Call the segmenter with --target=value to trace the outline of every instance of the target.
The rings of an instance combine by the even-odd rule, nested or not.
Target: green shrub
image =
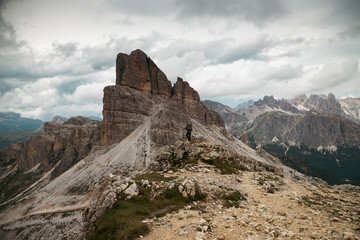
[[[233,207],[233,206],[237,208],[239,207],[239,201],[246,200],[246,199],[239,191],[235,191],[229,194],[224,194],[223,193],[222,198],[224,201],[224,206],[228,208]]]
[[[136,181],[147,180],[151,182],[154,181],[162,181],[167,182],[175,179],[177,177],[166,177],[161,174],[157,172],[150,172],[152,173],[148,173],[136,176],[134,179]]]
[[[216,167],[216,168],[220,170],[221,174],[235,174],[239,171],[237,170],[245,170],[244,167],[239,164],[238,160],[234,159],[222,159],[218,158],[220,159],[215,159],[201,160],[204,162],[210,165],[212,165]]]
[[[178,190],[178,186],[176,186],[172,189],[167,189],[160,195],[155,198],[151,199],[151,189],[142,186],[138,186],[139,190],[139,195],[127,200],[123,196],[114,203],[112,208],[107,209],[103,215],[95,221],[95,230],[87,234],[87,238],[91,240],[100,239],[129,240],[135,239],[142,235],[146,235],[149,231],[149,227],[141,221],[147,218],[156,216],[159,217],[163,216],[167,213],[179,210],[191,202],[205,199],[206,195],[200,193],[198,189],[195,196],[191,198],[184,198]]]

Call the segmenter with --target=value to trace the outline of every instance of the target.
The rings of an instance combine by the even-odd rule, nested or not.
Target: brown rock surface
[[[303,115],[291,115],[280,112],[268,112],[257,117],[252,124],[248,127],[250,135],[255,136],[255,140],[259,142],[269,142],[275,137],[282,142],[291,141],[297,144],[315,148],[322,146],[329,146],[333,145],[337,147],[343,146],[354,147],[358,147],[360,142],[360,126],[357,124],[345,118],[335,115],[331,115],[315,111],[311,111]]]
[[[206,100],[202,102],[211,110],[218,112],[224,120],[226,124],[236,123],[240,123],[248,121],[248,119],[238,112],[227,106],[220,103],[207,100]]]
[[[87,156],[90,152],[93,146],[98,144],[99,138],[98,121],[82,117],[78,117],[67,120],[64,124],[51,122],[45,122],[42,135],[33,135],[23,144],[13,144],[1,151],[2,162],[13,162],[17,163],[19,170],[24,171],[30,170],[38,164],[40,169],[46,172],[58,164],[52,173],[52,177],[58,176],[72,166],[73,164]]]
[[[18,157],[21,153],[23,147],[23,143],[19,142],[18,142],[15,144],[13,143],[0,150],[0,159],[1,159],[0,163],[4,165],[10,164],[15,162]]]
[[[321,112],[333,114],[345,117],[346,115],[340,103],[339,102],[332,93],[329,93],[328,96],[322,95],[313,95],[313,94],[308,97],[305,94],[300,96],[296,97],[289,101],[292,104],[296,106],[301,105],[311,110],[321,111]]]
[[[156,65],[145,53],[138,49],[134,51],[129,55],[121,53],[117,54],[116,65],[116,85],[128,86],[128,87],[136,89],[143,92],[151,93],[157,95],[163,95],[169,97],[171,96],[171,84],[168,80],[166,76]]]
[[[183,173],[179,172],[169,174],[165,176],[189,179],[195,179],[201,190],[208,194],[207,201],[198,203],[189,204],[186,208],[159,218],[148,219],[146,222],[152,231],[142,239],[148,240],[157,239],[208,239],[214,240],[225,239],[350,239],[359,239],[358,226],[359,222],[357,204],[360,193],[340,191],[326,187],[319,187],[306,182],[279,177],[271,173],[261,172],[242,172],[240,184],[238,175],[220,175],[208,166],[199,166]],[[239,207],[227,207],[221,199],[215,197],[225,188],[227,192],[238,191],[245,195],[247,200],[238,201]],[[264,187],[268,183],[279,189],[272,193]],[[204,173],[203,168],[206,168],[208,173]],[[349,235],[353,238],[345,238]]]
[[[178,77],[176,82],[173,88],[173,97],[178,97],[182,99],[189,99],[197,101],[200,101],[200,98],[198,94],[188,83],[189,82],[184,82],[182,78]]]
[[[261,108],[265,108],[263,107],[268,106],[272,108],[279,109],[279,110],[281,109],[285,111],[295,113],[299,113],[299,110],[295,107],[293,106],[284,99],[278,100],[273,97],[275,96],[264,96],[263,100],[259,100],[253,104]]]
[[[224,123],[221,117],[215,112],[210,110],[200,102],[199,94],[185,81],[179,77],[173,88],[165,75],[145,53],[140,50],[135,50],[129,55],[119,53],[117,59],[116,76],[116,86],[109,86],[104,89],[103,108],[103,120],[101,124],[101,145],[107,145],[121,141],[137,128],[150,118],[151,126],[151,140],[159,145],[174,144],[176,140],[182,139],[185,125],[188,121],[195,120],[206,125],[210,125],[215,124],[223,127]]]

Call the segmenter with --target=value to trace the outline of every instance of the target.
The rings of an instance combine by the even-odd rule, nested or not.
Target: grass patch
[[[0,187],[1,185],[0,194],[0,203],[2,203],[14,197],[21,192],[27,188],[32,184],[38,180],[42,176],[42,172],[40,171],[24,173],[19,170],[17,170],[17,171],[0,180]]]
[[[18,228],[14,229],[16,230],[16,235],[18,235],[26,229],[25,227],[20,227],[22,228]]]
[[[301,204],[302,203],[307,206],[309,207],[313,207],[315,205],[322,205],[316,201],[318,200],[315,200],[309,197],[305,196],[303,197],[302,198]]]
[[[285,184],[279,177],[266,174],[264,175],[259,175],[259,179],[257,179],[258,183],[258,185],[262,186],[267,192],[268,193],[273,194],[277,191],[281,191],[279,187],[286,185]]]
[[[221,174],[235,174],[240,170],[247,170],[242,166],[241,166],[237,160],[231,158],[229,159],[214,159],[202,160],[203,162],[214,166],[218,169],[220,170]]]
[[[246,199],[239,191],[235,191],[229,194],[223,194],[221,198],[224,200],[224,206],[228,208],[233,207],[239,208],[239,201],[247,200]]]
[[[77,195],[86,193],[88,190],[88,186],[84,185],[77,185],[79,186],[74,186],[68,190],[68,193],[71,194]]]
[[[199,161],[201,157],[199,153],[197,156],[190,158],[188,152],[185,152],[182,159],[179,159],[174,156],[169,159],[169,161],[170,165],[176,168],[183,168],[184,166],[191,165],[193,166],[198,164],[198,160]]]
[[[87,239],[92,240],[112,239],[117,240],[132,240],[137,238],[141,235],[146,235],[149,231],[149,226],[141,222],[143,220],[150,217],[159,216],[163,216],[167,213],[179,210],[191,202],[205,199],[207,197],[197,191],[195,196],[191,198],[184,198],[178,190],[178,185],[172,189],[167,189],[160,195],[155,198],[151,199],[151,189],[139,185],[139,195],[127,200],[123,196],[113,204],[113,207],[106,210],[103,216],[97,219],[94,231],[87,234]]]
[[[148,180],[149,182],[156,181],[161,181],[168,182],[172,180],[176,179],[176,177],[166,177],[161,174],[157,172],[150,172],[152,173],[148,173],[136,176],[134,179],[135,181]]]

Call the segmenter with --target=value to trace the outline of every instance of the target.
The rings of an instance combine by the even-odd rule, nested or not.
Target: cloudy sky
[[[245,100],[261,98],[265,95],[273,95],[277,98],[289,98],[301,94],[325,94],[332,92],[338,97],[360,97],[360,0],[305,0],[299,1],[277,0],[121,0],[0,0],[0,111],[11,111],[20,113],[25,117],[39,118],[46,121],[57,115],[69,117],[80,115],[101,117],[103,87],[115,84],[115,59],[118,52],[128,53],[139,48],[146,52],[173,82],[180,76],[199,92],[202,100],[209,99],[221,102],[232,107]]]

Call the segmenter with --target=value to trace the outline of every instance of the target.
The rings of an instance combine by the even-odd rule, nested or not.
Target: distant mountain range
[[[0,148],[4,148],[6,146],[11,143],[15,143],[19,141],[24,142],[32,135],[37,135],[41,134],[44,122],[38,119],[25,118],[20,116],[20,114],[12,112],[0,112]],[[54,116],[51,122],[64,123],[67,119],[66,117],[62,117],[57,115],[58,116]],[[88,118],[100,121],[103,120],[98,117],[92,116]]]
[[[0,112],[0,133],[5,133],[35,129],[40,128],[40,127],[43,123],[44,122],[38,119],[24,118],[20,116],[20,114],[12,112]]]
[[[349,191],[360,191],[358,186],[329,186],[322,180],[306,176],[286,166],[282,162],[300,171],[326,179],[331,183],[357,183],[359,167],[357,124],[341,116],[317,111],[301,111],[291,103],[267,97],[242,111],[252,109],[257,112],[238,112],[223,105],[210,102],[205,102],[218,110],[231,125],[238,126],[242,141],[233,137],[226,131],[223,118],[216,112],[208,109],[200,100],[199,93],[180,77],[173,85],[148,55],[138,49],[129,54],[119,53],[116,58],[116,85],[106,86],[103,92],[103,122],[80,116],[66,120],[58,116],[51,122],[44,123],[41,134],[32,136],[24,143],[11,144],[0,150],[0,239],[50,239],[154,239],[164,235],[171,239],[221,239],[253,237],[257,239],[274,238],[290,239],[296,236],[300,239],[318,238],[357,239],[359,193]],[[186,137],[185,125],[192,123],[191,142]],[[168,220],[178,222],[170,227]],[[247,117],[257,115],[251,120]]]
[[[25,118],[21,117],[20,114],[12,112],[0,112],[0,148],[4,147],[11,143],[14,143],[19,141],[23,142],[27,140],[30,136],[36,134],[40,134],[43,123],[43,121],[37,119]]]
[[[290,100],[282,99],[276,99],[272,96],[266,96],[262,99],[255,102],[242,110],[236,111],[219,103],[204,101],[205,105],[211,109],[218,112],[224,119],[228,131],[234,136],[244,141],[256,149],[262,148],[278,158],[285,164],[303,173],[321,178],[333,184],[346,183],[360,184],[360,98],[354,98],[336,99],[332,93],[325,95],[301,95]]]

